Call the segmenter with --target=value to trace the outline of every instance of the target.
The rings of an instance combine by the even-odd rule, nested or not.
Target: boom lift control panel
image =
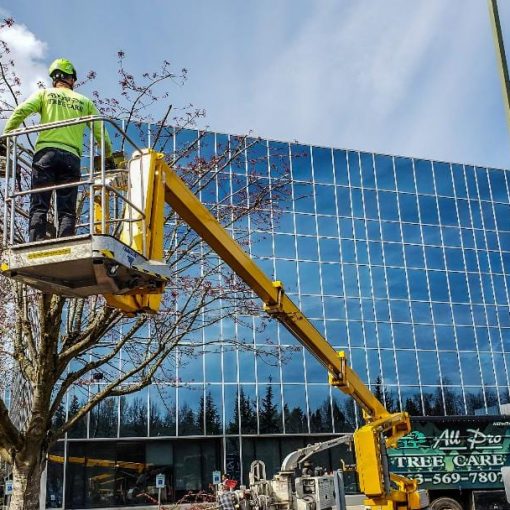
[[[217,254],[248,286],[263,301],[265,311],[284,325],[317,359],[329,371],[329,383],[352,397],[362,410],[365,422],[353,435],[359,484],[366,497],[365,504],[371,507],[391,510],[397,508],[420,509],[428,505],[426,492],[417,490],[416,482],[389,472],[386,449],[395,447],[398,439],[411,431],[408,413],[389,413],[350,367],[343,352],[337,353],[298,307],[287,295],[281,282],[271,281],[198,199],[165,160],[164,154],[148,149],[140,149],[122,132],[135,149],[124,170],[107,171],[104,162],[104,141],[100,167],[94,169],[92,148],[88,173],[79,185],[84,191],[83,210],[89,217],[78,226],[78,235],[68,238],[50,239],[34,243],[25,243],[19,229],[27,220],[19,212],[23,202],[32,191],[16,189],[16,175],[18,164],[18,137],[40,130],[64,126],[69,121],[17,130],[4,137],[7,142],[7,170],[5,180],[3,260],[1,271],[5,275],[46,291],[72,296],[104,295],[109,305],[130,314],[145,312],[157,313],[165,285],[171,277],[163,259],[164,221],[164,207],[167,203]],[[104,123],[111,123],[114,129],[121,131],[111,120],[103,117],[89,117],[70,122],[100,122],[104,133]],[[94,146],[91,133],[90,147]]]

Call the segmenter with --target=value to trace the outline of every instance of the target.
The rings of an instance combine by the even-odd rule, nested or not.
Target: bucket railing
[[[75,119],[31,126],[15,130],[1,136],[6,146],[6,155],[3,194],[3,236],[2,243],[4,249],[24,246],[28,245],[28,225],[30,198],[34,193],[51,191],[53,195],[52,204],[49,213],[48,227],[58,232],[57,220],[58,216],[57,205],[55,198],[56,191],[63,188],[79,187],[77,219],[74,237],[79,238],[94,235],[109,235],[119,239],[120,233],[124,231],[123,238],[131,246],[133,238],[133,224],[138,223],[142,230],[144,240],[146,231],[146,220],[144,211],[132,201],[130,173],[124,164],[122,168],[108,169],[107,164],[105,140],[106,124],[110,126],[113,134],[122,137],[132,148],[135,153],[129,164],[136,164],[137,155],[141,155],[141,149],[113,120],[103,116],[88,116]],[[79,181],[33,189],[30,184],[30,172],[32,152],[19,141],[22,136],[32,136],[43,131],[62,128],[85,123],[89,129],[82,157],[82,173]],[[100,137],[97,141],[94,136],[94,123],[100,123]],[[36,243],[42,244],[55,241],[54,236]],[[144,242],[141,255],[146,256],[146,247]],[[143,178],[143,171],[138,174]],[[53,217],[53,228],[50,221]],[[141,190],[145,189],[142,182]]]

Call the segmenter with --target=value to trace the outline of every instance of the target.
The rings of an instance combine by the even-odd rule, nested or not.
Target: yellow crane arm
[[[143,176],[152,192],[151,199],[146,205],[146,218],[150,218],[145,227],[145,248],[154,253],[162,251],[164,231],[164,206],[166,202],[181,217],[254,292],[264,303],[265,311],[281,322],[328,371],[330,383],[352,397],[362,409],[367,423],[354,433],[358,476],[361,490],[368,496],[367,504],[390,510],[404,504],[409,508],[420,508],[424,506],[418,494],[415,482],[401,477],[390,476],[387,463],[386,447],[395,447],[398,439],[411,430],[408,413],[390,413],[348,365],[344,352],[337,353],[297,306],[285,293],[282,283],[271,281],[244,250],[228,233],[165,161],[164,155],[150,150],[144,150],[141,157],[146,171]],[[130,296],[106,296],[109,303],[128,312],[133,311],[146,299],[151,299],[150,295],[141,294]],[[142,250],[142,235],[133,248]],[[136,216],[136,211],[128,211],[131,218]],[[150,185],[152,181],[159,184]],[[139,228],[140,235],[143,229]]]

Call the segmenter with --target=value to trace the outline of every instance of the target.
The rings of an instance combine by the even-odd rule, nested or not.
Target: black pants
[[[34,156],[32,164],[32,189],[80,181],[80,159],[75,155],[67,151],[55,148],[46,148],[37,152]],[[75,232],[76,216],[76,206],[78,190],[76,185],[56,190],[56,201],[58,220],[58,237],[72,236]],[[29,217],[29,238],[31,242],[46,239],[47,215],[50,205],[52,190],[38,193],[31,193]]]

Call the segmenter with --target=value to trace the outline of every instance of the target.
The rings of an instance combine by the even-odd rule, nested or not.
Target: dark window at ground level
[[[278,471],[284,458],[291,452],[312,443],[327,440],[331,436],[315,436],[260,437],[243,437],[174,439],[153,441],[72,441],[67,443],[67,455],[65,455],[63,442],[59,442],[48,463],[47,506],[55,508],[97,508],[127,506],[144,506],[157,504],[158,491],[156,487],[156,475],[164,473],[166,485],[161,498],[163,504],[178,501],[189,493],[197,493],[210,490],[213,471],[217,470],[228,473],[229,477],[247,485],[250,466],[253,460],[263,460],[266,465],[267,478],[272,478]],[[319,453],[312,458],[313,462],[329,471],[340,468],[342,458],[347,463],[353,463],[352,453],[342,446]],[[348,492],[356,492],[354,477],[345,479]],[[64,469],[66,470],[64,487]]]

